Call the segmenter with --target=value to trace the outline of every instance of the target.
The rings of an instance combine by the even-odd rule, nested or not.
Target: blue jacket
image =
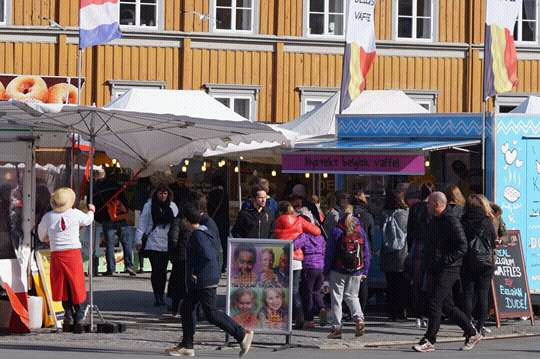
[[[336,266],[336,258],[335,258],[339,243],[338,242],[344,234],[344,231],[337,226],[333,230],[331,236],[327,242],[326,249],[324,271],[326,272],[332,270],[340,273],[354,275],[352,276],[366,275],[367,277],[369,271],[371,255],[369,244],[369,241],[364,231],[366,239],[364,243],[364,269],[354,272],[348,272],[342,270]],[[356,217],[355,219],[359,225],[359,221]],[[340,219],[340,224],[342,221]]]
[[[221,272],[220,257],[220,252],[221,244],[219,238],[215,238],[213,234],[206,227],[200,224],[199,228],[193,231],[190,237],[187,245],[186,268],[186,280],[188,289],[199,289],[217,286],[220,279]]]

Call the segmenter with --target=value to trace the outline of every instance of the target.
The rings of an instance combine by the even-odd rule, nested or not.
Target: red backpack
[[[336,225],[343,231],[343,235],[338,239],[336,255],[336,268],[352,273],[363,269],[365,265],[364,258],[365,243],[367,237],[364,231],[358,223],[355,227],[355,231],[351,234],[347,234],[347,230],[343,224]]]

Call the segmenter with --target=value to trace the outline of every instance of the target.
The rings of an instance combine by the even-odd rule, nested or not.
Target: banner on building
[[[515,23],[522,7],[522,0],[487,0],[484,47],[484,62],[483,99],[494,96],[499,93],[511,91],[513,87],[517,85],[517,54],[513,36]]]
[[[77,78],[57,76],[24,75],[10,74],[0,74],[0,100],[8,100],[12,99],[20,101],[32,101],[45,103],[62,104],[78,104],[78,99]],[[81,87],[85,80],[81,79]]]
[[[119,24],[119,0],[80,0],[79,48],[84,48],[106,43],[122,36]]]
[[[344,54],[343,71],[341,90],[340,113],[349,106],[354,99],[365,89],[367,74],[376,56],[376,52],[374,22],[374,12],[376,0],[349,0],[345,39],[346,45]]]

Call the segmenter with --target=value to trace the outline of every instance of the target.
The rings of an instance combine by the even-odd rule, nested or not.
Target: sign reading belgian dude
[[[509,230],[507,236],[503,237],[501,243],[496,246],[495,270],[492,282],[492,286],[497,326],[500,327],[500,319],[506,318],[530,317],[533,325],[533,314],[523,256],[521,245],[520,231],[516,230]]]
[[[228,246],[228,268],[227,313],[235,320],[246,329],[262,332],[289,335],[292,331],[292,256],[292,241],[265,239],[237,239],[229,238]]]

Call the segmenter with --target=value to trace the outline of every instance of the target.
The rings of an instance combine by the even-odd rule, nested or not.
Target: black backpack
[[[494,267],[494,252],[492,247],[485,235],[484,227],[481,230],[475,233],[472,238],[468,243],[467,261],[470,269],[474,270],[479,271],[487,270]]]
[[[348,235],[346,229],[342,224],[338,224],[338,227],[343,231],[343,235],[339,238],[337,243],[338,249],[336,255],[336,268],[352,273],[363,269],[365,265],[364,260],[364,250],[367,237],[361,226],[357,224],[354,233]]]

